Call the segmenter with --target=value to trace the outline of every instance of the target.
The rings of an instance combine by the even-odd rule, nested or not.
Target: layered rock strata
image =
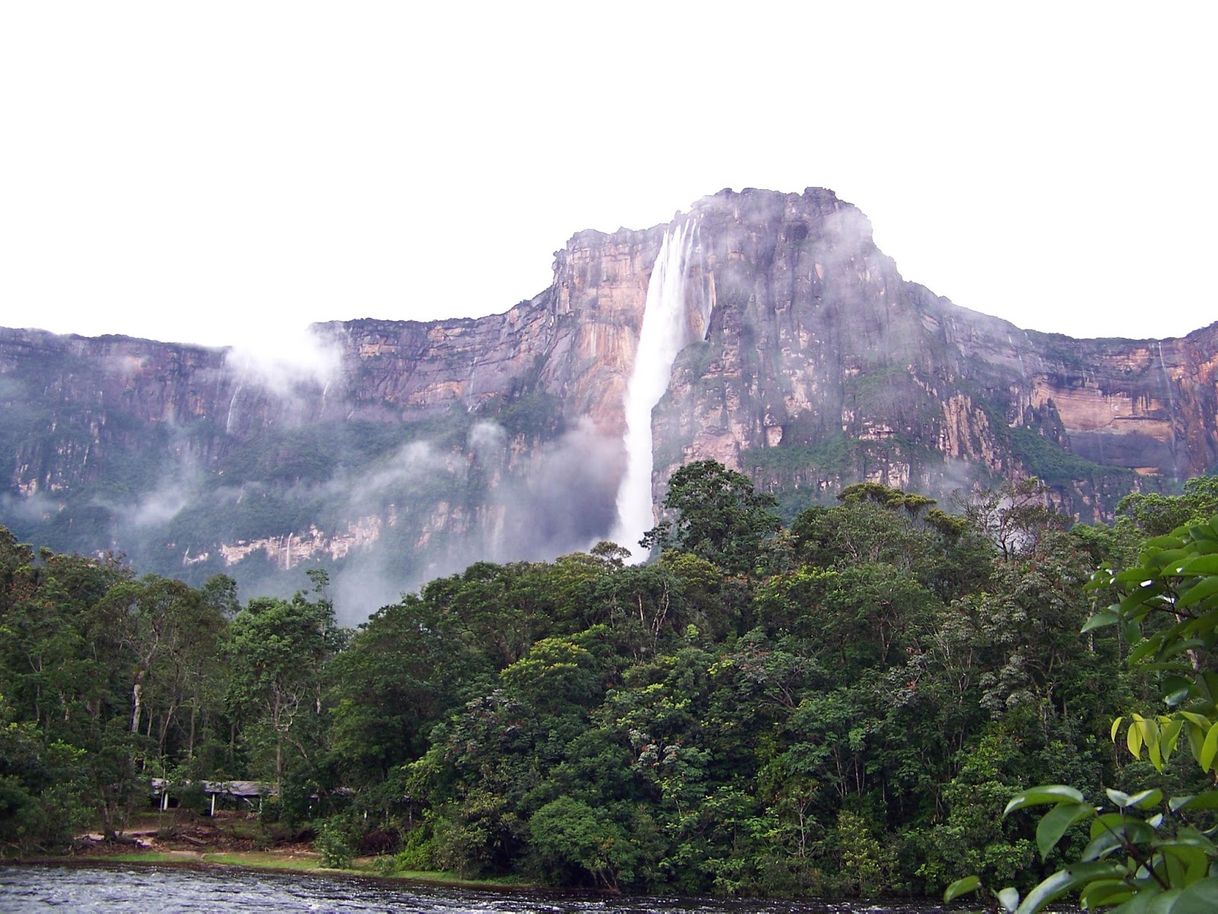
[[[362,320],[317,325],[315,332],[332,357],[314,373],[280,377],[253,370],[227,351],[117,337],[85,338],[0,329],[0,455],[4,460],[0,522],[55,549],[126,550],[158,570],[198,577],[217,571],[236,572],[248,585],[275,589],[284,571],[323,559],[350,573],[353,600],[387,599],[426,576],[478,559],[533,558],[586,546],[612,527],[614,494],[622,472],[623,394],[631,371],[649,279],[665,226],[640,231],[580,232],[556,255],[551,288],[499,315],[437,322]],[[971,484],[1030,474],[1047,480],[1060,507],[1087,521],[1108,517],[1118,499],[1136,487],[1167,488],[1218,465],[1218,324],[1171,340],[1079,340],[1028,331],[955,305],[902,278],[892,260],[876,249],[866,217],[825,189],[799,194],[722,191],[677,217],[695,224],[686,307],[693,340],[677,358],[669,390],[653,413],[657,501],[674,466],[706,456],[747,471],[792,508],[864,478],[941,496]]]

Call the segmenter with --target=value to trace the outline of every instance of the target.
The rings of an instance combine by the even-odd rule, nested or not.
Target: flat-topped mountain
[[[941,497],[964,486],[1032,474],[1047,481],[1060,507],[1086,521],[1107,517],[1121,496],[1136,488],[1167,488],[1218,465],[1218,324],[1168,340],[1073,339],[1030,331],[960,307],[901,277],[893,261],[876,249],[866,217],[826,189],[799,194],[727,190],[700,201],[670,224],[637,231],[578,232],[555,257],[552,286],[500,315],[434,322],[359,320],[318,325],[316,359],[288,370],[229,351],[110,336],[91,339],[26,330],[0,330],[0,521],[22,537],[61,550],[127,552],[144,568],[194,579],[225,571],[253,590],[289,590],[303,583],[298,566],[321,562],[335,569],[337,599],[356,618],[421,580],[477,561],[540,558],[587,546],[615,529],[618,490],[626,470],[626,401],[657,259],[678,228],[684,241],[664,293],[680,310],[679,345],[664,394],[652,412],[653,495],[657,503],[674,466],[706,456],[747,472],[791,508],[865,479]]]

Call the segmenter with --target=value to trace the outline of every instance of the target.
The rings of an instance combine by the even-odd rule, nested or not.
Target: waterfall
[[[225,430],[226,435],[231,435],[234,421],[234,411],[238,397],[242,388],[242,384],[237,384],[231,398],[226,417]]]
[[[1165,362],[1162,341],[1158,341],[1158,354],[1162,378],[1166,392],[1169,410],[1169,421],[1170,443],[1174,475],[1180,477],[1180,472],[1175,429],[1175,411],[1172,381]]]
[[[666,230],[648,285],[643,320],[633,368],[626,390],[624,408],[627,429],[624,438],[628,464],[616,498],[617,520],[611,540],[630,549],[634,561],[642,561],[647,555],[637,544],[641,535],[653,526],[652,485],[653,458],[652,411],[667,390],[676,355],[689,341],[689,324],[685,306],[686,270],[694,232],[688,222]]]

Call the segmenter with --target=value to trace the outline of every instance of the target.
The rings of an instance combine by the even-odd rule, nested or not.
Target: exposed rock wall
[[[556,254],[551,288],[499,315],[430,323],[372,320],[327,323],[314,328],[332,356],[325,369],[278,379],[250,371],[225,351],[115,337],[88,339],[0,329],[1,522],[57,548],[129,550],[159,569],[199,575],[262,563],[253,579],[319,559],[354,565],[386,582],[379,595],[481,556],[503,561],[582,547],[611,527],[615,488],[622,471],[623,394],[632,366],[649,278],[665,226],[639,231],[581,232]],[[724,190],[677,217],[697,223],[686,310],[696,340],[679,355],[669,390],[654,413],[657,499],[672,468],[689,459],[711,457],[749,472],[791,502],[828,496],[861,478],[940,495],[974,482],[1035,473],[1051,483],[1059,505],[1085,519],[1104,517],[1131,487],[1167,487],[1218,465],[1218,324],[1170,341],[1078,340],[1028,331],[957,306],[902,278],[893,261],[875,247],[866,217],[825,189],[799,194]]]

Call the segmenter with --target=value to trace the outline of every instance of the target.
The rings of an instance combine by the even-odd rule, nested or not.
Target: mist
[[[226,366],[240,384],[256,385],[277,396],[292,396],[301,386],[311,385],[323,388],[338,377],[342,364],[342,350],[336,340],[324,338],[315,327],[288,325],[267,327],[255,337],[251,335],[231,347],[226,354]]]

